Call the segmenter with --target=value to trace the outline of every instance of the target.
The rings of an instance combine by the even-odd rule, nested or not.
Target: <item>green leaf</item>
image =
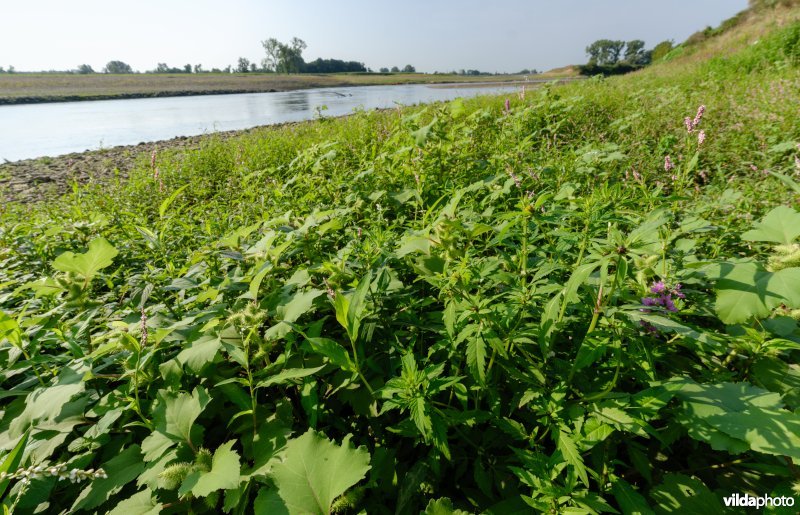
[[[159,211],[159,217],[164,219],[166,212],[170,205],[174,202],[178,195],[184,191],[191,183],[188,183],[174,191],[173,193],[160,204]]]
[[[760,241],[778,243],[787,245],[793,242],[800,234],[800,213],[789,207],[785,206],[779,206],[768,213],[761,222],[756,223],[754,229],[746,232],[742,235],[742,239],[749,241]]]
[[[73,272],[85,278],[88,283],[100,270],[109,266],[113,263],[113,258],[118,255],[118,251],[104,238],[100,237],[90,241],[87,253],[77,254],[69,251],[61,253],[53,262],[53,267],[57,270],[64,272]]]
[[[587,472],[582,458],[570,436],[564,431],[559,431],[556,442],[558,450],[560,451],[566,462],[572,465],[582,482],[589,488],[589,481]]]
[[[109,515],[157,515],[162,511],[163,507],[162,503],[157,503],[150,489],[146,489],[118,503],[114,509],[109,512]]]
[[[319,338],[311,337],[306,340],[304,347],[313,352],[324,356],[328,358],[330,362],[336,365],[342,369],[349,372],[356,372],[356,368],[347,350],[337,342],[333,340],[325,338]]]
[[[187,367],[194,373],[199,374],[204,367],[213,361],[221,347],[221,341],[219,336],[204,336],[193,342],[190,347],[183,349],[176,357],[177,361],[183,366]]]
[[[277,490],[264,487],[260,489],[254,503],[254,515],[288,515],[290,513],[285,504],[278,494]]]
[[[483,339],[480,335],[474,335],[469,341],[467,347],[467,364],[470,371],[475,379],[482,384],[485,382],[486,354],[486,345]]]
[[[0,473],[5,473],[12,474],[17,471],[22,461],[24,450],[27,444],[30,432],[31,431],[26,431],[22,436],[14,447],[3,459],[2,463],[0,463]],[[1,500],[11,480],[6,480],[4,481],[0,481],[0,498]]]
[[[763,318],[769,316],[774,309],[782,304],[791,309],[800,307],[800,268],[786,268],[776,272],[769,272],[757,263],[748,262],[746,263],[723,263],[710,268],[709,275],[716,280],[717,298],[715,308],[720,319],[727,324],[736,324],[745,322],[754,317]]]
[[[468,512],[454,508],[452,502],[449,498],[441,498],[437,500],[430,500],[423,514],[426,515],[468,515]]]
[[[163,390],[159,391],[159,396],[162,401],[158,409],[154,414],[157,429],[170,437],[190,443],[191,428],[197,418],[210,401],[207,391],[201,387],[196,387],[191,395],[182,392],[174,396]]]
[[[327,366],[326,364],[315,368],[302,368],[284,369],[279,373],[265,380],[261,381],[257,384],[257,388],[264,387],[268,387],[273,385],[286,383],[296,379],[300,379],[315,374]]]
[[[650,507],[643,496],[636,491],[630,484],[623,480],[619,479],[612,485],[612,492],[624,514],[629,515],[650,515],[655,513]]]
[[[705,514],[725,513],[719,499],[701,482],[685,475],[668,473],[664,477],[663,483],[651,490],[650,496],[656,503],[656,513],[665,513],[686,514],[690,513]]]
[[[207,472],[197,471],[190,473],[182,483],[178,493],[182,496],[189,492],[198,497],[205,497],[214,491],[238,488],[240,476],[240,466],[239,455],[231,449],[236,442],[232,440],[222,445],[215,451],[212,459],[211,470]]]
[[[800,461],[800,416],[786,410],[768,409],[753,406],[742,412],[730,412],[709,416],[706,420],[709,425],[733,437],[747,442],[752,450],[779,456],[788,456]]]
[[[271,473],[279,494],[290,514],[319,514],[328,515],[334,500],[365,477],[370,468],[370,456],[365,448],[352,449],[349,434],[339,446],[312,430],[308,430],[304,435],[288,442],[284,461],[275,465]]]
[[[135,445],[129,447],[107,462],[102,467],[108,477],[104,479],[96,479],[91,481],[81,492],[75,501],[70,511],[90,510],[99,506],[105,502],[112,496],[120,491],[122,487],[134,480],[144,471],[145,466],[139,446]]]

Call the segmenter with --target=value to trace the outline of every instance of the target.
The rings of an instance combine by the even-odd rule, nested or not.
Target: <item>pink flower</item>
[[[686,129],[688,133],[692,133],[694,129],[693,120],[689,117],[684,117],[684,122]]]
[[[704,142],[706,138],[706,135],[704,130],[700,130],[698,134],[698,145],[702,145]]]
[[[154,148],[151,154],[151,168],[155,168],[157,153],[157,149]]]
[[[674,167],[674,165],[669,155],[668,155],[666,156],[665,157],[664,166],[664,170],[667,172],[671,171]]]
[[[509,99],[505,99],[505,110],[507,113],[510,112],[510,101]]]
[[[698,126],[701,121],[703,116],[706,109],[706,105],[704,105],[699,106],[699,107],[695,117],[692,123],[694,129]]]

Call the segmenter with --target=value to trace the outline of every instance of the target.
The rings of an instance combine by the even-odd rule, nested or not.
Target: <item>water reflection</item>
[[[441,88],[422,85],[403,85],[399,86],[372,86],[316,89],[287,92],[99,101],[8,106],[0,106],[0,160],[15,160],[45,156],[51,156],[111,146],[133,144],[212,132],[241,129],[262,125],[314,118],[321,106],[327,106],[326,116],[346,115],[358,108],[368,109],[392,107],[398,103],[406,105],[517,90],[517,86]]]

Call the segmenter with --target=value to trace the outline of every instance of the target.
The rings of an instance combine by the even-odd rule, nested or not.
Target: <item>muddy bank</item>
[[[154,150],[175,149],[191,149],[198,148],[203,140],[210,137],[225,139],[248,133],[258,128],[248,129],[187,137],[178,137],[167,140],[112,147],[100,150],[72,153],[54,157],[47,157],[10,162],[0,163],[0,201],[26,202],[34,202],[54,197],[69,191],[74,183],[85,184],[92,182],[101,182],[116,176],[125,178],[140,159],[149,158]]]

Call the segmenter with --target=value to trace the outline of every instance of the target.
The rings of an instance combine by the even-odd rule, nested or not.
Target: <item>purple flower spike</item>
[[[666,295],[663,299],[664,304],[663,304],[666,309],[671,312],[677,312],[678,310],[673,301],[671,297],[671,295]]]
[[[646,298],[642,298],[642,305],[647,306],[654,306],[658,304],[658,299],[649,297],[644,297]]]
[[[650,291],[654,294],[660,294],[666,291],[666,286],[663,281],[658,281],[651,286]]]

